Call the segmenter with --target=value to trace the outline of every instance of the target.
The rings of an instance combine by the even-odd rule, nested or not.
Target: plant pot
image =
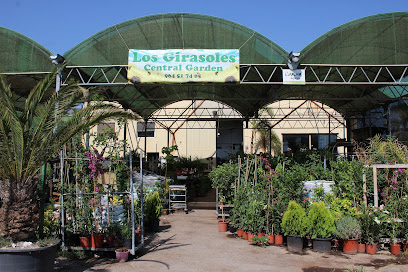
[[[159,232],[160,230],[159,224],[160,220],[158,219],[154,219],[154,220],[146,222],[146,224],[145,228],[147,232]]]
[[[66,231],[65,236],[65,242],[67,245],[74,246],[78,246],[79,244],[79,239],[80,235],[76,233],[73,233],[69,231]]]
[[[402,248],[403,252],[404,252],[408,253],[408,244],[407,243],[403,243]]]
[[[46,247],[30,249],[0,249],[0,271],[17,272],[21,271],[40,272],[45,272],[54,271],[54,264],[57,248],[61,240],[57,240],[55,244]]]
[[[91,247],[94,248],[102,248],[103,246],[104,234],[91,234]]]
[[[299,253],[303,251],[304,242],[302,237],[296,236],[289,236],[291,235],[287,236],[287,244],[288,250],[292,252],[296,252]]]
[[[366,251],[367,253],[372,255],[376,254],[377,244],[377,243],[373,244],[366,244]]]
[[[115,250],[116,258],[120,263],[125,262],[128,260],[129,254],[129,250],[126,248],[123,248]]]
[[[116,237],[114,236],[108,236],[106,239],[108,246],[112,247],[113,245],[114,247],[115,243]]]
[[[261,237],[265,235],[262,233],[257,233],[257,237]]]
[[[271,234],[266,236],[269,238],[269,244],[272,245],[275,243],[275,235]]]
[[[228,228],[228,221],[219,220],[218,223],[219,232],[227,232]]]
[[[89,236],[83,236],[79,237],[79,243],[81,247],[87,248],[91,247],[90,238]]]
[[[248,233],[243,231],[243,235],[242,238],[246,240],[248,239]]]
[[[242,237],[243,235],[243,230],[241,229],[237,229],[237,235],[238,237]]]
[[[141,242],[141,237],[142,233],[140,229],[136,229],[135,232],[135,243],[138,244]]]
[[[283,245],[283,235],[275,235],[275,245]]]
[[[357,252],[360,253],[365,253],[366,249],[366,245],[362,243],[358,243],[357,248]]]
[[[393,255],[400,255],[401,251],[401,245],[399,244],[395,244],[391,243],[390,246],[390,250]]]
[[[357,252],[358,239],[343,239],[343,252],[347,254],[356,254]]]
[[[252,238],[254,237],[254,233],[252,233],[248,232],[248,241],[251,242],[252,242]]]
[[[331,251],[331,243],[332,239],[330,238],[314,238],[312,244],[313,242],[313,250],[318,252],[327,253]]]

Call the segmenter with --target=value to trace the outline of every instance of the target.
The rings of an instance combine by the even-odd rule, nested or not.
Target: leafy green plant
[[[365,205],[361,205],[360,210],[361,212],[359,216],[361,227],[362,233],[361,238],[363,242],[366,242],[372,245],[377,242],[379,241],[380,231],[381,231],[380,226],[381,225],[377,222],[378,218],[376,215],[378,208],[366,208]]]
[[[334,218],[331,213],[326,207],[325,202],[314,202],[312,205],[308,214],[309,226],[308,232],[312,239],[316,238],[330,238],[335,228],[335,223]]]
[[[144,203],[144,209],[145,221],[147,222],[151,222],[158,219],[162,214],[162,208],[163,210],[162,202],[160,198],[159,194],[156,190],[153,194],[146,196]]]
[[[336,223],[336,228],[333,232],[334,235],[339,238],[344,239],[358,239],[361,235],[361,227],[359,222],[356,218],[349,216],[342,216]]]
[[[238,175],[238,172],[237,165],[235,164],[224,163],[211,171],[208,175],[212,182],[212,187],[214,188],[218,188],[220,192],[224,197],[229,198],[231,191],[232,188]]]
[[[290,201],[288,207],[287,211],[283,214],[282,223],[281,222],[282,229],[285,235],[298,236],[304,237],[307,233],[309,221],[306,215],[305,209],[299,204],[294,201]]]
[[[255,233],[256,232],[261,232],[265,221],[265,216],[263,212],[263,211],[265,204],[261,201],[254,199],[249,204],[246,215],[247,216],[248,230]]]
[[[6,247],[10,246],[13,242],[11,238],[7,237],[0,237],[0,248],[2,247]]]
[[[268,237],[263,235],[263,236],[260,237],[256,236],[252,237],[252,239],[251,244],[260,246],[265,247],[269,245],[269,239]]]

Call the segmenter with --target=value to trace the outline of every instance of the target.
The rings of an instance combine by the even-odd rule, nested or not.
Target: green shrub
[[[316,238],[330,238],[335,228],[335,223],[334,218],[330,211],[326,207],[324,202],[314,202],[311,207],[308,216],[309,223],[309,227],[308,231],[312,239]]]
[[[300,205],[294,201],[290,201],[288,207],[287,211],[283,214],[282,223],[281,222],[282,229],[285,235],[298,236],[304,237],[307,233],[308,226],[309,222],[304,208]]]
[[[334,235],[339,238],[344,239],[358,239],[361,235],[361,227],[357,219],[353,217],[347,216],[342,216],[336,223],[336,228],[333,232]]]
[[[146,196],[145,201],[144,209],[145,217],[145,221],[147,222],[151,222],[159,218],[162,214],[162,210],[163,208],[159,194],[156,190],[153,194]]]
[[[267,236],[263,236],[259,237],[257,236],[256,236],[252,237],[252,239],[251,244],[260,246],[265,247],[269,245],[269,238]]]

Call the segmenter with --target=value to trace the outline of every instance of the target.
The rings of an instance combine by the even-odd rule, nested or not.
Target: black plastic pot
[[[296,236],[292,236],[288,235],[287,238],[287,246],[289,251],[293,252],[297,252],[299,253],[303,251],[304,246],[304,242],[302,237]]]
[[[331,244],[332,238],[317,238],[313,239],[313,250],[318,252],[327,253],[331,251]]]
[[[58,240],[55,244],[50,246],[46,247],[31,249],[20,249],[16,250],[10,249],[0,249],[0,271],[15,272],[25,271],[26,272],[43,272],[54,271],[54,264],[57,248],[61,240]]]

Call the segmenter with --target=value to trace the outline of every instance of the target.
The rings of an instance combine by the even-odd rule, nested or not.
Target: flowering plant
[[[89,163],[88,167],[90,170],[89,177],[92,178],[96,178],[98,175],[103,174],[103,170],[102,165],[105,160],[105,159],[94,147],[93,151],[86,151],[85,154],[89,159]]]

